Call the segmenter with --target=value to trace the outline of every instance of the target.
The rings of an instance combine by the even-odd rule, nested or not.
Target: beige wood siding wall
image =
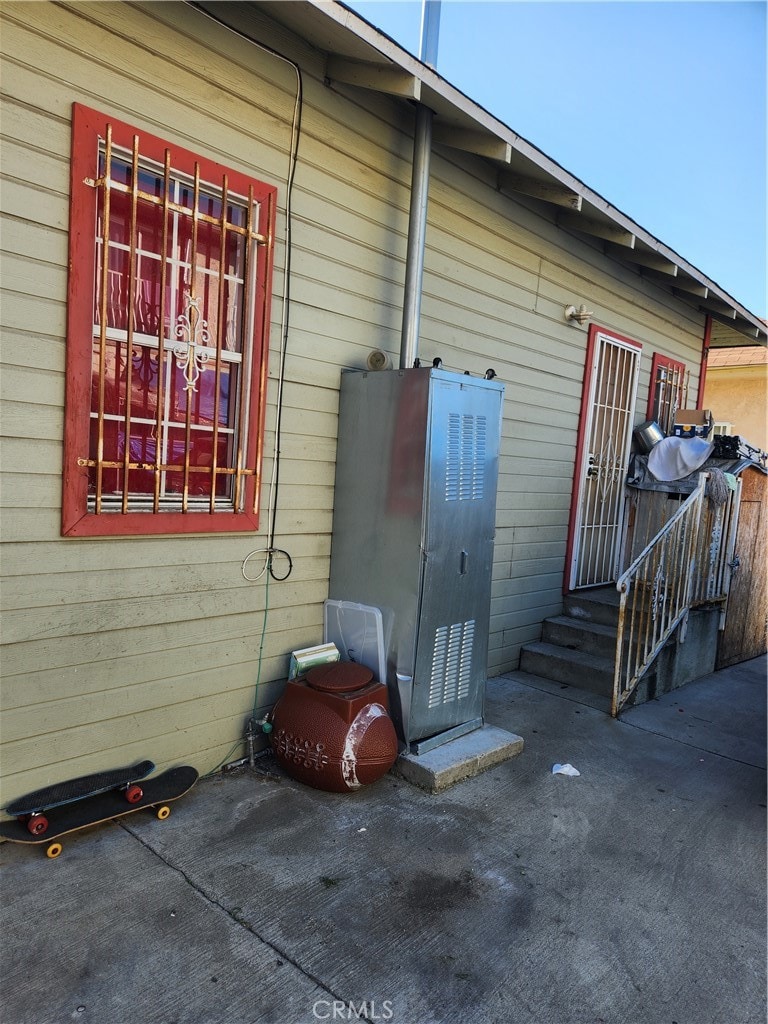
[[[295,82],[293,69],[182,4],[2,4],[4,63],[2,109],[2,411],[3,801],[48,781],[149,756],[161,765],[189,761],[203,771],[243,752],[238,742],[254,702],[261,713],[279,694],[291,649],[319,641],[328,577],[340,368],[363,367],[371,348],[386,349],[398,361],[412,132],[411,107],[369,93],[325,85],[323,56],[240,5],[220,5],[256,37],[301,63],[305,77],[303,125],[294,199],[291,329],[287,359],[277,544],[291,552],[295,571],[284,583],[246,582],[240,570],[245,556],[265,542],[260,535],[74,540],[60,538],[70,130],[71,104],[81,102],[279,186],[278,236],[282,239],[289,137]],[[559,611],[586,333],[563,320],[564,305],[585,302],[600,325],[638,339],[644,346],[638,421],[644,418],[651,355],[657,350],[697,368],[703,319],[633,273],[607,261],[598,247],[558,230],[546,208],[500,196],[488,164],[440,148],[434,153],[425,272],[421,356],[481,375],[491,365],[506,385],[489,668],[495,674],[516,667],[522,642],[539,637],[542,618]],[[266,452],[272,451],[284,251],[277,248]],[[267,604],[262,665],[258,657]]]

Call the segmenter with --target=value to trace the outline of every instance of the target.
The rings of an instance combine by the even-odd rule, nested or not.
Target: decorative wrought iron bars
[[[266,310],[258,307],[257,274],[267,273],[259,247],[271,258],[271,237],[262,226],[271,224],[270,204],[256,201],[252,184],[246,196],[231,192],[226,171],[217,185],[202,181],[200,164],[195,160],[191,174],[175,169],[168,148],[162,165],[142,155],[139,135],[134,135],[131,151],[113,145],[110,123],[100,147],[98,178],[85,182],[98,190],[93,331],[89,457],[78,461],[89,468],[88,502],[91,513],[142,511],[242,511],[245,500],[245,479],[259,476],[261,434],[249,428],[254,383],[263,388],[259,373],[264,354],[255,338],[256,321],[265,322]]]

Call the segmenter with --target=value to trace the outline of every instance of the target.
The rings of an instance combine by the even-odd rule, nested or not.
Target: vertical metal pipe
[[[418,348],[430,169],[433,111],[419,103],[416,110],[407,253],[406,260],[400,356],[400,368],[411,368],[418,355]],[[423,0],[420,48],[420,59],[432,68],[436,67],[439,35],[440,0]]]
[[[426,229],[432,133],[432,111],[422,105],[418,105],[416,112],[407,253],[406,260],[400,356],[400,368],[411,367],[418,354],[419,326],[421,305]]]
[[[436,69],[439,38],[440,16],[441,0],[423,0],[420,39],[420,60],[435,70]]]

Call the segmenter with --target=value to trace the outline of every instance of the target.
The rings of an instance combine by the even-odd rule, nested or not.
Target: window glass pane
[[[127,300],[129,279],[128,252],[124,249],[118,249],[110,246],[107,273],[107,287],[106,291],[107,309],[107,327],[121,330],[127,330]],[[93,321],[97,324],[101,324],[101,304],[98,300]],[[100,285],[101,260],[99,266],[99,287]]]
[[[154,423],[156,419],[158,390],[158,353],[156,349],[143,346],[134,346],[131,361],[131,419],[149,419]]]
[[[170,420],[181,423],[185,420],[189,393],[186,389],[187,383],[183,366],[179,366],[175,356],[171,371],[170,404],[168,413]]]
[[[223,347],[225,351],[242,353],[243,345],[243,285],[225,278],[224,286],[225,298],[224,307],[225,325]]]
[[[159,257],[138,253],[137,257],[136,280],[134,304],[134,331],[147,335],[157,336],[159,328],[162,266]],[[171,296],[167,288],[166,304]]]
[[[157,450],[157,443],[154,424],[146,424],[131,422],[129,449],[129,461],[133,463],[154,464]],[[143,470],[131,469],[129,473],[129,493],[152,495],[154,491],[154,473],[150,470]],[[124,424],[120,424],[118,428],[118,442],[122,459],[125,449],[125,435]],[[119,476],[122,482],[122,472]]]
[[[221,264],[221,235],[220,226],[201,222],[198,227],[197,244],[197,257],[196,264],[199,269],[209,271],[216,275],[220,274]]]
[[[214,421],[215,387],[216,383],[215,372],[215,362],[212,358],[196,383],[197,391],[190,394],[191,420],[193,424],[203,426],[212,426]],[[230,426],[234,417],[230,417],[230,391],[236,396],[237,366],[222,362],[220,377],[218,422],[220,426]]]
[[[227,208],[227,219],[229,223],[235,226],[243,228],[247,228],[247,204],[245,205],[228,203]]]
[[[172,337],[182,341],[189,341],[187,332],[183,328],[180,334],[176,334],[180,315],[188,315],[188,307],[191,294],[191,285],[188,265],[168,264],[167,269],[172,290],[173,302],[169,307],[170,332]]]
[[[160,259],[162,236],[162,208],[141,199],[137,204],[135,248],[135,285],[132,304],[134,330],[147,334],[156,334],[158,328],[161,263]],[[107,326],[120,330],[128,330],[128,295],[130,279],[131,207],[130,196],[112,190],[110,195],[109,252],[107,294]],[[102,265],[103,196],[100,189],[98,203],[98,220],[99,242],[97,251],[94,323],[100,323],[100,292]]]
[[[244,266],[245,240],[243,236],[229,231],[226,236],[225,245],[225,273],[237,278],[242,281],[244,277]]]
[[[185,443],[185,432],[183,427],[173,427],[168,432],[168,464],[179,468],[166,473],[166,493],[181,493],[183,489],[183,474]],[[189,466],[209,470],[212,464],[213,442],[212,432],[193,430],[190,439]],[[211,476],[209,472],[189,472],[189,497],[210,497],[211,489]],[[225,468],[228,464],[228,438],[225,436],[217,441],[219,465]],[[216,496],[228,496],[230,492],[231,476],[223,474],[217,479]]]
[[[207,201],[205,196],[201,194],[199,207],[201,213],[215,218],[216,223],[198,220],[197,250],[206,253],[209,267],[218,273],[220,267],[221,253],[220,201]],[[191,215],[192,191],[181,188],[177,202],[190,212],[178,213],[178,233],[176,239],[170,239],[168,256],[190,260],[193,223]],[[243,248],[243,236],[228,230],[225,252],[228,261],[227,272],[242,276]],[[239,210],[239,215],[228,222],[239,226],[245,226],[246,214],[245,208],[228,206],[228,210],[234,213]]]
[[[159,257],[162,251],[163,209],[161,205],[152,203],[140,198],[137,203],[137,236],[136,241],[138,250],[155,254]]]
[[[187,384],[183,367],[175,364],[172,370],[171,401],[170,418],[178,422],[185,421],[188,401],[190,406],[190,417],[193,425],[212,425],[214,416],[215,382],[215,357],[211,358],[204,366],[195,384],[196,391],[186,391]],[[219,425],[225,427],[234,425],[234,417],[239,367],[235,364],[222,362],[220,374],[219,401]]]
[[[234,463],[233,440],[231,435],[220,435],[218,439],[218,466],[223,467],[233,467]],[[231,475],[218,475],[216,485],[216,497],[231,497],[233,493],[234,479]]]
[[[125,366],[124,346],[119,343],[107,341],[105,355],[104,410],[105,414],[120,415],[124,412]],[[93,339],[92,355],[91,409],[94,414],[98,413],[99,403],[99,380],[100,348],[98,339]]]
[[[164,176],[161,171],[152,169],[145,166],[139,166],[138,190],[153,196],[163,197]],[[110,180],[121,185],[131,187],[133,178],[132,159],[121,155],[113,149],[111,159]],[[103,148],[99,155],[99,177],[103,176],[105,171],[105,155]]]
[[[197,297],[204,300],[205,318],[215,309],[217,297],[217,284],[220,271],[220,231],[214,226],[200,224],[198,229],[195,256],[195,272],[194,277],[195,293]],[[188,293],[192,291],[192,280],[193,224],[187,217],[179,217],[176,224],[175,241],[175,256],[179,265],[179,280],[181,289]]]
[[[145,247],[159,253],[162,223],[162,206],[139,196],[137,204],[137,222],[139,231],[145,235]],[[127,245],[130,224],[131,194],[120,189],[110,188],[110,217],[109,234],[111,239]],[[139,192],[161,199],[163,194],[164,180],[162,176],[140,168],[138,186]],[[112,165],[112,181],[130,188],[132,181],[132,167],[113,156]],[[98,205],[98,234],[102,236],[103,206],[103,190],[99,188]],[[100,160],[100,175],[104,174],[104,158],[102,153]]]
[[[209,337],[207,344],[216,348],[217,342],[219,281],[218,275],[212,275],[201,270],[205,262],[205,256],[198,251],[195,279],[195,286],[194,293],[198,300],[203,319],[206,321]]]
[[[210,217],[220,221],[221,217],[222,207],[221,200],[201,190],[199,194],[198,211],[206,217]]]
[[[128,195],[111,189],[110,194],[110,206],[108,232],[109,239],[113,242],[128,247],[130,240],[130,201]],[[104,195],[101,189],[99,195],[98,225],[99,237],[103,238],[104,211],[103,207]]]
[[[103,424],[103,461],[108,462],[117,462],[122,458],[121,443],[118,436],[120,429],[118,421],[106,419]],[[107,496],[121,491],[122,471],[112,468],[104,467],[102,471],[102,495]],[[98,443],[98,421],[92,418],[90,426],[90,459],[97,459]],[[88,494],[95,494],[97,471],[96,467],[89,467],[88,480]]]

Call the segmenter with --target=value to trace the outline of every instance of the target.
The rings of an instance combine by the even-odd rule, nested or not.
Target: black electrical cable
[[[241,567],[243,578],[253,583],[267,573],[265,589],[265,602],[258,662],[258,670],[249,730],[254,729],[256,724],[257,702],[261,675],[264,644],[269,606],[269,578],[279,582],[286,580],[293,572],[293,560],[286,550],[274,547],[278,502],[281,453],[280,449],[282,424],[283,392],[290,319],[290,300],[292,257],[292,201],[299,146],[303,105],[303,80],[300,66],[278,51],[229,24],[217,15],[212,14],[202,4],[186,0],[189,6],[227,30],[288,64],[294,69],[297,81],[289,149],[289,168],[286,183],[285,226],[285,260],[282,311],[282,332],[280,342],[280,359],[277,384],[275,439],[272,482],[270,486],[270,499],[267,547],[246,556]],[[264,566],[256,577],[248,577],[246,567],[253,554],[265,554]],[[274,561],[276,554],[287,559],[287,571],[280,576],[275,572]]]
[[[286,185],[286,196],[285,213],[286,218],[284,283],[283,306],[284,310],[279,369],[277,381],[278,385],[273,476],[271,487],[271,503],[266,552],[267,556],[266,567],[274,581],[286,580],[293,570],[293,562],[287,551],[274,547],[280,482],[281,440],[283,401],[283,388],[285,381],[285,358],[289,334],[292,255],[292,201],[301,132],[303,101],[303,78],[299,65],[275,49],[239,29],[234,27],[199,3],[187,0],[188,5],[234,34],[289,64],[296,71],[297,85],[291,136],[289,170]],[[282,576],[275,575],[273,565],[273,554],[282,554],[288,559],[288,572]]]
[[[267,565],[269,573],[273,580],[280,582],[284,581],[290,576],[293,569],[293,562],[289,553],[283,549],[273,547],[269,551]],[[287,572],[280,576],[276,575],[273,564],[275,555],[282,555],[287,559],[288,565]]]
[[[276,525],[280,476],[280,450],[283,404],[282,393],[285,377],[285,354],[287,349],[290,315],[292,254],[292,196],[298,155],[303,103],[303,83],[300,69],[296,66],[298,83],[296,104],[297,114],[294,124],[295,139],[286,190],[286,238],[284,299],[286,312],[282,342],[281,361],[278,383],[278,398],[275,431],[276,431],[275,456],[276,461],[271,514],[271,522],[269,528],[269,545],[273,550]]]

